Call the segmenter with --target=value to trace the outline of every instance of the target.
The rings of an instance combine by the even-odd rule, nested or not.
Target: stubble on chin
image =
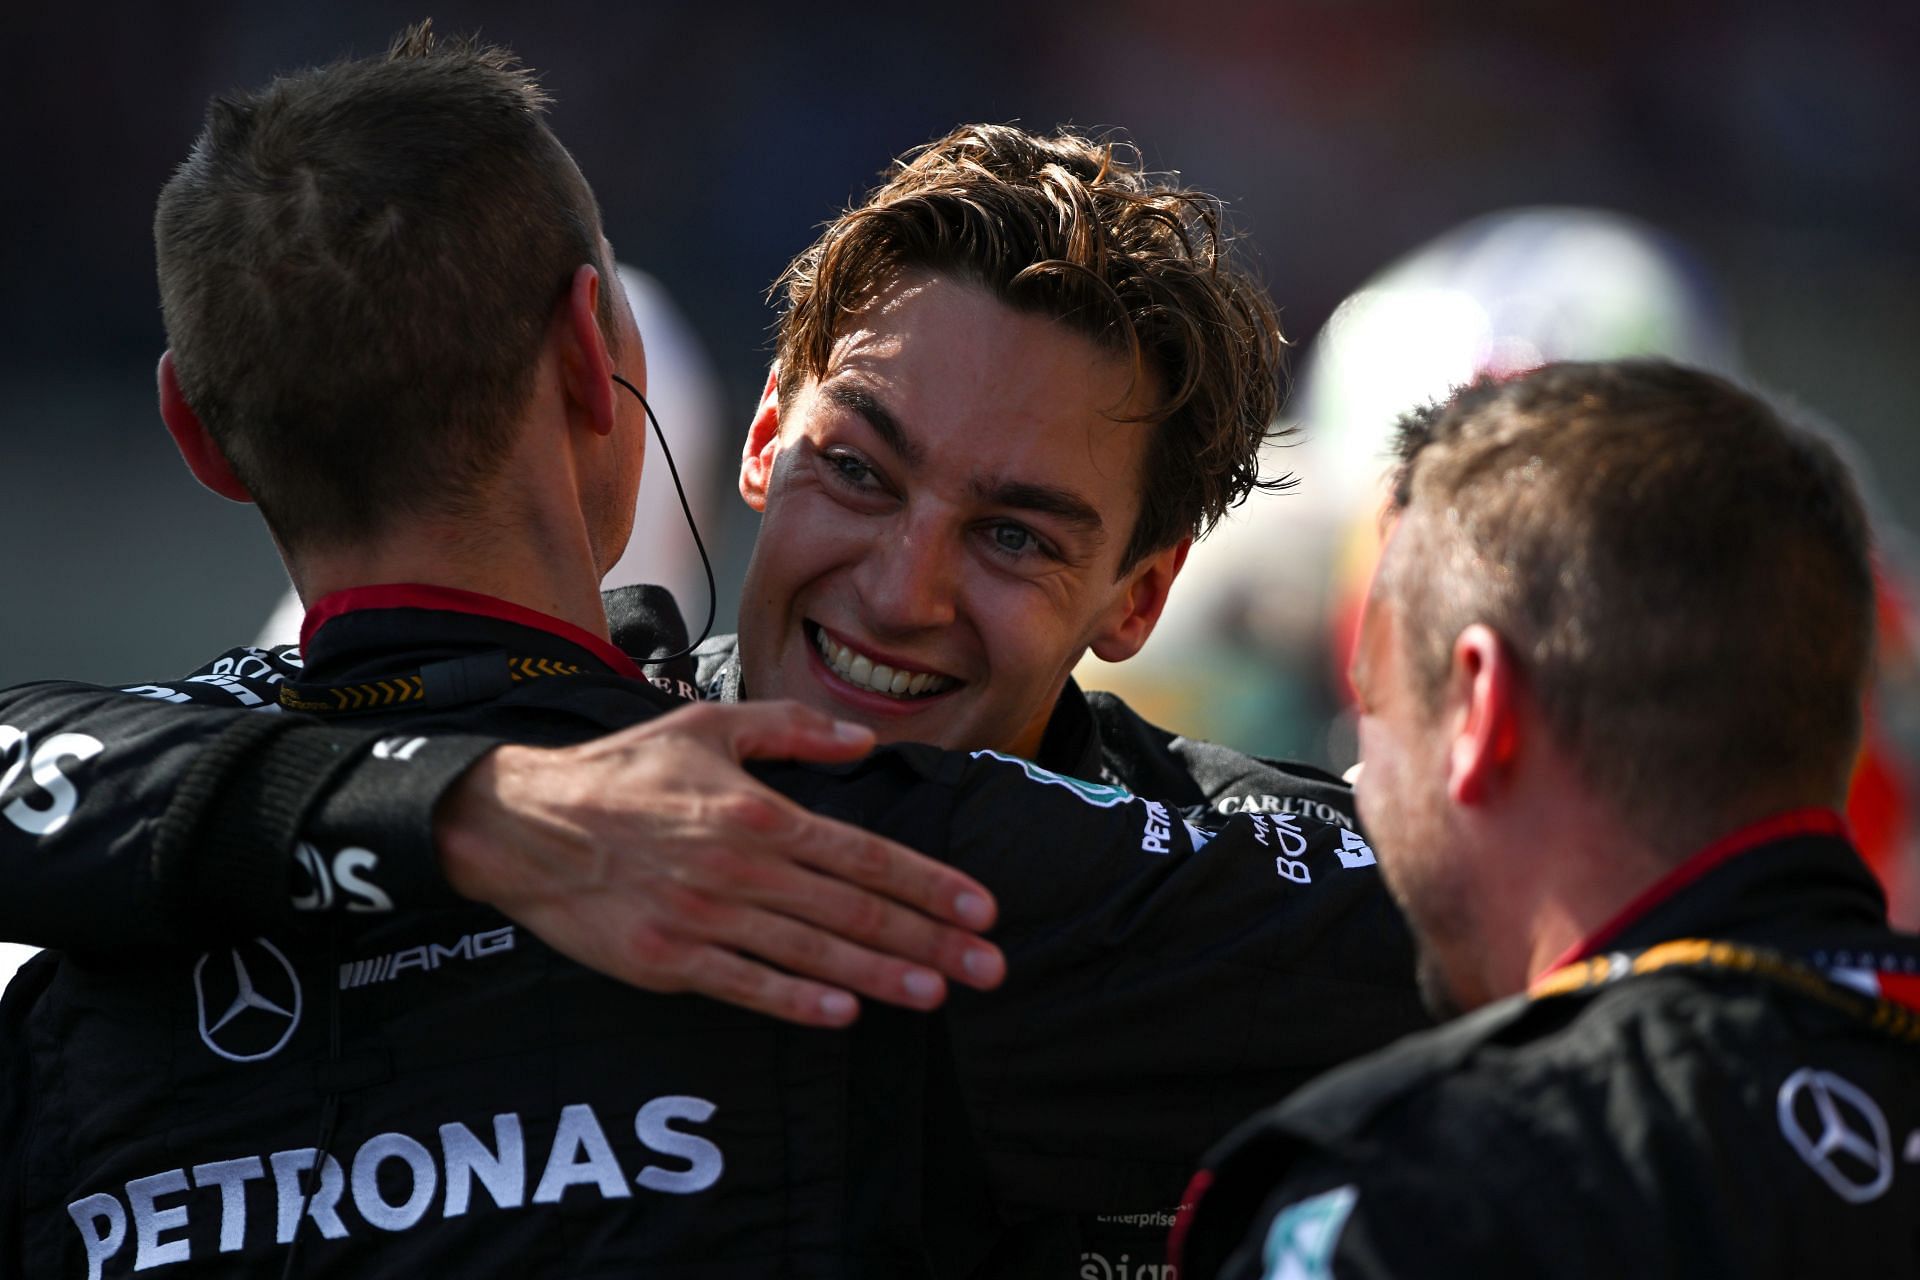
[[[1416,979],[1423,1006],[1436,1022],[1445,1022],[1457,1017],[1467,1011],[1463,1003],[1455,996],[1442,965],[1436,958],[1429,946],[1418,942]]]
[[[1389,890],[1407,920],[1416,948],[1416,982],[1424,1005],[1437,1021],[1449,1020],[1485,1002],[1476,998],[1469,977],[1475,965],[1477,925],[1465,887],[1447,876],[1445,867],[1431,867],[1409,876],[1404,864],[1393,868],[1402,874],[1387,876]]]

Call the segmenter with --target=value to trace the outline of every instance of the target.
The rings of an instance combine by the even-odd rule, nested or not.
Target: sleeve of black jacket
[[[1765,1236],[1749,1236],[1725,1249],[1707,1208],[1730,1195],[1760,1203],[1779,1181],[1757,1171],[1759,1186],[1740,1187],[1741,1178],[1718,1156],[1699,1162],[1694,1154],[1738,1141],[1743,1089],[1724,1079],[1725,1112],[1701,1116],[1649,1082],[1690,1075],[1659,1055],[1629,1064],[1562,1050],[1519,1072],[1513,1068],[1522,1019],[1563,1017],[1566,1007],[1541,1007],[1516,999],[1482,1009],[1328,1074],[1243,1123],[1208,1156],[1195,1182],[1196,1200],[1176,1233],[1182,1280],[1263,1280],[1271,1276],[1329,1276],[1367,1280],[1469,1275],[1555,1280],[1760,1273]]]
[[[1194,1259],[1183,1264],[1180,1275],[1197,1280],[1265,1280],[1269,1277],[1338,1277],[1342,1280],[1415,1280],[1425,1277],[1484,1275],[1550,1277],[1556,1269],[1520,1255],[1514,1237],[1498,1234],[1489,1204],[1460,1184],[1436,1183],[1428,1170],[1404,1171],[1396,1167],[1391,1152],[1381,1152],[1379,1160],[1356,1166],[1325,1158],[1309,1159],[1263,1200],[1225,1259]]]
[[[1582,1132],[1581,1119],[1544,1108],[1531,1115],[1525,1098],[1502,1099],[1462,1113],[1455,1095],[1426,1090],[1385,1109],[1378,1120],[1324,1142],[1311,1139],[1312,1123],[1277,1129],[1245,1142],[1209,1170],[1210,1179],[1178,1254],[1182,1280],[1267,1280],[1271,1277],[1337,1277],[1341,1280],[1415,1280],[1428,1277],[1495,1276],[1517,1280],[1601,1280],[1605,1277],[1757,1274],[1751,1268],[1699,1267],[1671,1247],[1674,1218],[1642,1169],[1621,1162],[1602,1136]],[[1688,1239],[1687,1252],[1711,1255],[1711,1223],[1696,1218],[1702,1240]],[[1324,1097],[1317,1087],[1282,1104],[1298,1121],[1299,1103]]]
[[[165,944],[286,927],[314,909],[347,910],[357,905],[344,897],[317,895],[297,856],[302,835],[324,796],[346,805],[368,788],[376,789],[391,858],[383,893],[396,906],[447,900],[431,843],[431,813],[439,795],[494,742],[446,735],[412,756],[401,782],[370,764],[382,734],[287,714],[199,700],[205,688],[180,682],[178,699],[65,683],[28,684],[0,694],[0,939],[71,950]]]

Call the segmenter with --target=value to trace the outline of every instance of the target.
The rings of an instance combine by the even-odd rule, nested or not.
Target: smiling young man
[[[1011,126],[968,125],[910,155],[864,203],[836,221],[785,272],[776,365],[745,445],[740,492],[765,518],[742,598],[741,674],[749,692],[841,708],[890,736],[1035,755],[1072,667],[1088,649],[1113,662],[1132,656],[1150,635],[1192,540],[1258,484],[1258,454],[1277,407],[1281,337],[1268,297],[1234,260],[1217,201],[1144,171],[1127,151],[1066,132],[1044,137]]]
[[[1158,730],[1110,695],[1082,693],[1069,673],[1088,650],[1112,662],[1132,657],[1151,634],[1194,539],[1256,488],[1284,489],[1289,479],[1259,479],[1259,455],[1277,408],[1282,341],[1270,299],[1240,264],[1213,198],[1142,169],[1132,152],[1065,131],[1045,136],[1010,126],[967,125],[907,156],[867,199],[832,223],[783,275],[777,361],[745,443],[739,488],[764,519],[742,596],[740,636],[702,646],[700,678],[712,697],[787,697],[870,726],[883,741],[914,740],[1020,755],[1060,772],[1179,800],[1351,821],[1345,790],[1314,770],[1265,762]]]
[[[753,695],[791,697],[871,725],[886,738],[986,746],[1033,758],[1072,667],[1088,648],[1115,662],[1130,656],[1147,638],[1186,550],[1186,534],[1144,556],[1129,557],[1140,506],[1145,446],[1162,393],[1157,372],[1136,376],[1125,358],[1045,314],[1022,312],[964,276],[916,269],[901,273],[836,339],[822,375],[772,382],[747,439],[741,492],[765,516],[742,594],[740,662],[744,688]]]

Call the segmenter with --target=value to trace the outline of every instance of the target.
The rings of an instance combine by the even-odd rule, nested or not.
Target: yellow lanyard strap
[[[1920,1043],[1920,1011],[1890,999],[1873,997],[1840,984],[1815,969],[1780,953],[1724,941],[1688,938],[1671,941],[1634,953],[1610,953],[1569,965],[1542,977],[1529,991],[1534,998],[1542,999],[1579,993],[1625,978],[1675,969],[1704,969],[1745,974],[1771,981],[1854,1016],[1874,1030],[1901,1040]]]

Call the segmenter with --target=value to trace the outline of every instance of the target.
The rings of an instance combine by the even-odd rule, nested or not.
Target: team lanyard
[[[1613,952],[1570,964],[1542,977],[1529,990],[1534,999],[1543,999],[1582,993],[1631,977],[1671,970],[1717,971],[1744,974],[1770,981],[1847,1013],[1876,1031],[1907,1042],[1920,1043],[1920,1005],[1885,996],[1875,997],[1842,984],[1818,970],[1782,953],[1720,940],[1689,938],[1670,941],[1634,953]]]

